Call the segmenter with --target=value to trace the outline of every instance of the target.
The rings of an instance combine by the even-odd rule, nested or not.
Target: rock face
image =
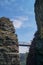
[[[8,18],[3,17],[1,18],[0,19],[0,65],[19,65],[20,64],[19,59],[19,50],[18,43],[17,34],[15,34],[15,30],[12,23]]]
[[[43,0],[36,0],[35,5],[35,15],[37,26],[39,33],[40,37],[43,38]]]
[[[27,58],[26,65],[43,65],[43,0],[36,0],[35,3],[35,17],[37,25],[37,33],[36,31],[35,36],[32,42],[29,53]]]

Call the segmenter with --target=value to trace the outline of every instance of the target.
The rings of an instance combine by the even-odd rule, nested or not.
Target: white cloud
[[[29,52],[29,47],[19,47],[19,53],[24,53]]]
[[[23,17],[19,17],[19,18],[21,21],[25,21],[28,20],[28,16],[21,16]]]
[[[14,20],[13,23],[14,27],[17,28],[21,28],[22,26],[22,22],[19,20]]]
[[[6,7],[10,8],[11,5],[15,3],[15,0],[0,0],[0,4],[2,7]]]
[[[16,19],[11,19],[13,22],[13,24],[15,28],[19,28],[23,27],[24,23],[24,22],[28,20],[28,16],[18,16],[20,17],[16,17]]]

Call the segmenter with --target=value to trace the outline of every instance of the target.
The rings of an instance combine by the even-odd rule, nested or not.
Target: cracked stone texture
[[[17,34],[15,32],[14,25],[13,27],[12,20],[11,22],[8,18],[2,17],[0,19],[0,65],[20,65],[19,56],[19,52],[18,41]]]

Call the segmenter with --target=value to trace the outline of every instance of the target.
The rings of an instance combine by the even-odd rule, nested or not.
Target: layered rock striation
[[[27,59],[26,64],[27,65],[43,65],[43,0],[36,0],[35,3],[35,7],[34,5],[35,9],[35,16],[37,27],[37,31],[34,36],[34,38],[31,45]]]
[[[19,65],[20,64],[19,59],[19,52],[18,41],[17,34],[15,34],[15,30],[14,27],[12,23],[12,21],[11,21],[7,18],[4,17],[0,18],[0,65]]]

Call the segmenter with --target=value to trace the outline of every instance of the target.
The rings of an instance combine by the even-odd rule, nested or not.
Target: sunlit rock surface
[[[27,65],[43,65],[43,0],[35,0],[35,6],[34,4],[35,10],[35,16],[37,27],[37,31],[34,36],[34,38],[31,45],[27,59],[26,64]]]
[[[11,21],[7,18],[4,17],[0,18],[0,65],[19,65],[20,64],[19,59],[19,52],[18,41],[17,34],[15,34],[15,30],[14,27],[12,23],[12,21]]]

